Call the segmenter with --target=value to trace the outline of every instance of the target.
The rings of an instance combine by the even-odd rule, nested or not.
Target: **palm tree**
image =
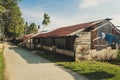
[[[48,14],[44,13],[44,18],[42,22],[42,26],[43,25],[47,27],[50,22],[50,18]],[[44,26],[43,29],[44,31]]]

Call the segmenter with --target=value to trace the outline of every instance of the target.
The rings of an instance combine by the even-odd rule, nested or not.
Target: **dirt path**
[[[10,80],[89,80],[84,77],[70,71],[59,67],[47,60],[41,57],[34,54],[30,51],[25,50],[20,48],[16,46],[13,46],[5,44],[4,56],[5,58],[6,67],[6,71],[7,79]]]

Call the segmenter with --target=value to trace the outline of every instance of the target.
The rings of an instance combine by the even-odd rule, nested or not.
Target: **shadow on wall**
[[[114,75],[103,71],[99,71],[97,72],[85,73],[81,74],[93,80],[104,80],[114,77]]]

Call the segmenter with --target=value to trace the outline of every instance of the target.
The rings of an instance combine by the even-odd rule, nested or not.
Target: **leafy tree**
[[[27,26],[26,26],[26,34],[30,34],[30,33],[37,33],[38,29],[35,23],[32,23],[29,26],[26,24]],[[28,27],[27,27],[28,26]]]
[[[22,15],[20,11],[20,8],[18,6],[18,1],[20,0],[2,0],[2,6],[6,7],[4,8],[8,10],[7,12],[2,15],[4,26],[4,33],[7,37],[14,38],[15,38],[21,35],[22,33],[23,35],[24,29],[24,21],[22,17],[20,16]]]
[[[2,13],[5,9],[3,6],[0,6],[0,13]]]
[[[50,18],[48,14],[44,13],[44,18],[42,22],[43,25],[47,27],[50,22]],[[44,28],[43,27],[43,29],[44,29]]]

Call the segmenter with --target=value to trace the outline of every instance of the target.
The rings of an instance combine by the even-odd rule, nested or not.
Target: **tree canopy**
[[[37,33],[38,31],[38,29],[35,23],[30,23],[32,24],[28,25],[27,21],[25,25],[25,31],[24,29],[25,34]]]
[[[0,6],[0,13],[2,13],[5,9],[3,6]]]
[[[35,23],[31,23],[29,26],[28,23],[24,23],[24,21],[22,17],[22,14],[18,5],[19,1],[22,1],[20,0],[0,0],[0,24],[1,24],[0,26],[2,30],[2,33],[4,33],[6,37],[11,38],[15,38],[23,34],[26,34],[35,33],[39,30],[37,29],[41,27],[40,26],[39,24],[37,27]],[[48,26],[48,25],[50,22],[50,18],[48,14],[46,13],[44,13],[44,20],[42,21],[42,25],[47,26]]]
[[[48,26],[48,25],[50,22],[50,18],[48,14],[46,13],[44,13],[44,18],[42,23],[43,25]]]
[[[22,17],[20,16],[22,15],[19,7],[18,6],[18,1],[21,1],[19,0],[1,0],[1,6],[3,6],[7,11],[1,15],[3,16],[1,17],[3,21],[2,22],[2,26],[4,26],[4,30],[3,31],[5,35],[6,36],[10,38],[15,38],[21,35],[22,33],[23,35],[24,27],[24,21]]]
[[[44,19],[42,23],[43,25],[47,26],[50,22],[50,18],[48,14],[46,13],[44,13]]]

